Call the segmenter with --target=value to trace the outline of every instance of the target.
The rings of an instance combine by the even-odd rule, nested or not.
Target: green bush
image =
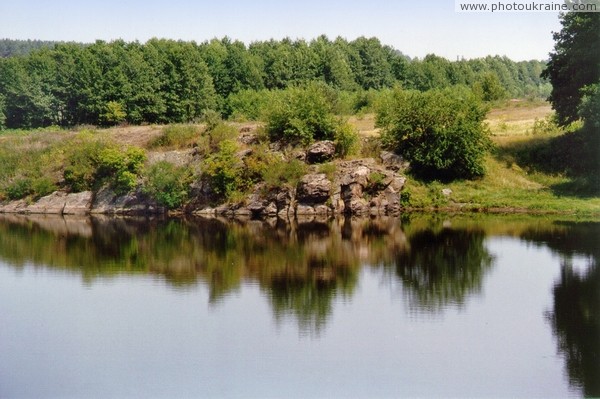
[[[206,124],[206,130],[210,130],[222,123],[222,118],[220,113],[214,110],[210,109],[203,111],[201,119],[202,122]]]
[[[274,188],[284,185],[291,187],[295,187],[298,183],[303,175],[307,174],[308,167],[304,162],[294,159],[288,161],[280,159],[272,164],[266,171],[264,176],[264,180],[268,187]]]
[[[245,171],[244,172],[245,178],[254,183],[264,180],[264,177],[273,166],[281,162],[281,158],[269,150],[268,146],[264,145],[260,145],[253,148],[252,153],[244,158]]]
[[[23,177],[19,177],[6,187],[5,192],[6,199],[15,200],[30,197],[35,200],[47,195],[57,190],[57,186],[52,180],[47,177],[39,177],[35,178]]]
[[[280,92],[273,98],[266,111],[266,128],[271,140],[281,140],[293,144],[307,144],[315,140],[334,139],[336,129],[338,124],[333,113],[333,101],[330,90],[325,84],[311,83],[303,87],[292,87]]]
[[[241,191],[247,188],[249,182],[244,179],[244,164],[236,155],[238,148],[236,142],[229,140],[225,140],[220,143],[218,151],[208,156],[205,160],[203,166],[203,175],[210,183],[216,193],[226,198],[230,198],[235,192]]]
[[[107,125],[114,125],[124,121],[126,119],[127,115],[122,104],[118,102],[114,101],[109,101],[105,106],[105,112],[100,115],[100,121]]]
[[[18,178],[13,181],[5,190],[7,198],[11,200],[15,200],[23,198],[33,193],[33,191],[31,179],[25,178]]]
[[[31,186],[32,188],[32,192],[34,199],[37,199],[50,194],[58,189],[57,185],[48,177],[43,177],[43,176],[32,180]]]
[[[96,139],[89,139],[84,137],[74,141],[66,157],[66,164],[63,174],[66,183],[72,190],[76,192],[94,189],[105,183],[109,183],[117,193],[125,193],[135,188],[139,174],[141,174],[146,157],[144,150],[134,147],[130,147],[124,150],[111,143]]]
[[[353,126],[348,123],[343,123],[338,126],[335,132],[335,141],[336,153],[338,157],[344,158],[349,155],[353,155],[357,153],[359,148],[359,136],[356,130]]]
[[[175,209],[181,207],[188,198],[192,174],[189,168],[174,165],[165,161],[159,161],[149,167],[146,173],[146,178],[144,186],[144,191],[152,197],[161,205],[171,209]]]
[[[87,137],[81,136],[72,141],[67,151],[66,158],[66,165],[63,172],[63,176],[66,184],[73,192],[79,192],[89,190],[93,188],[96,181],[96,171],[99,155],[99,153],[108,145],[100,140],[88,139]]]
[[[541,120],[536,118],[533,125],[532,132],[535,135],[553,135],[560,134],[561,130],[556,123],[555,115],[551,115]]]
[[[5,103],[4,99],[2,95],[0,95],[0,131],[4,129],[6,121],[5,108]]]
[[[469,89],[462,87],[454,87],[441,90],[431,90],[426,92],[395,90],[391,98],[383,103],[385,108],[378,110],[377,125],[383,128],[382,141],[384,146],[393,150],[410,162],[413,173],[427,179],[450,180],[460,178],[474,178],[484,175],[484,157],[491,145],[487,130],[482,123],[487,113],[481,102]]]
[[[227,98],[227,114],[230,120],[244,121],[249,120],[254,121],[261,120],[273,96],[272,92],[268,90],[242,90],[238,92],[230,94]]]
[[[150,144],[151,149],[160,147],[165,148],[185,148],[191,146],[200,133],[200,127],[193,125],[170,125],[163,128],[162,134],[155,139]]]

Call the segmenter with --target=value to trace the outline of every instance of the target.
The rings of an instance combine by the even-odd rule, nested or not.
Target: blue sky
[[[311,39],[323,34],[333,38],[341,36],[351,40],[360,36],[374,36],[412,57],[422,57],[431,52],[450,59],[479,57],[487,55],[505,55],[515,60],[546,59],[553,46],[552,31],[559,31],[558,13],[455,13],[453,0],[388,1],[326,0],[287,1],[263,0],[242,1],[238,0],[197,1],[185,0],[105,0],[101,2],[60,0],[56,1],[0,0],[0,38],[84,41],[123,39],[145,41],[153,37],[201,41],[226,36],[248,42],[285,37]]]

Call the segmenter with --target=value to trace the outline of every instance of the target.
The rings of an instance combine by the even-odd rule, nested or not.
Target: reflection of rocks
[[[91,222],[88,217],[78,216],[68,216],[64,217],[57,215],[44,215],[39,214],[35,215],[0,215],[0,222],[16,224],[27,227],[36,226],[43,230],[59,236],[69,236],[92,237],[92,232]]]

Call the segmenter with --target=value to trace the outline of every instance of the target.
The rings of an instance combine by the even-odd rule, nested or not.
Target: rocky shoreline
[[[371,158],[335,161],[335,171],[328,173],[319,173],[316,167],[303,176],[295,187],[283,186],[269,189],[262,184],[257,184],[242,202],[216,204],[210,197],[211,188],[199,183],[192,191],[190,202],[182,209],[174,212],[160,206],[140,189],[120,196],[107,186],[95,192],[89,191],[70,193],[63,191],[56,191],[31,203],[24,199],[0,204],[0,213],[25,214],[91,215],[95,214],[114,215],[157,215],[170,213],[212,216],[239,216],[257,218],[277,217],[288,219],[298,216],[371,215],[398,215],[401,210],[401,198],[400,194],[406,180],[402,173],[404,165],[401,158],[393,154],[384,152],[379,162]],[[306,156],[316,156],[309,151]]]

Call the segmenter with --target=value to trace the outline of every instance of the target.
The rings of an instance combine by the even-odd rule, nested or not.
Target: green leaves
[[[275,140],[281,139],[287,142],[307,144],[315,140],[334,139],[336,134],[337,122],[333,114],[332,103],[328,97],[326,85],[312,83],[302,87],[290,88],[282,92],[272,103],[267,111],[266,120],[266,128],[271,138]]]
[[[70,149],[66,157],[66,165],[63,174],[66,184],[75,192],[94,189],[105,183],[109,183],[116,192],[120,194],[131,191],[136,187],[138,178],[142,171],[146,158],[145,150],[135,147],[130,147],[124,150],[110,143],[91,138],[79,137]]]
[[[177,166],[165,161],[159,161],[148,168],[147,175],[144,187],[144,191],[156,199],[159,204],[165,206],[170,209],[175,209],[181,207],[188,198],[192,176],[191,169]]]
[[[424,178],[447,180],[462,178],[475,178],[484,174],[483,157],[491,144],[486,131],[482,123],[485,116],[485,110],[471,91],[463,87],[456,87],[451,89],[433,90],[426,92],[396,90],[388,101],[384,102],[378,113],[377,120],[378,125],[383,128],[382,139],[385,146],[392,149],[410,161],[413,171]]]
[[[550,60],[542,75],[552,83],[553,88],[549,99],[557,114],[559,126],[566,126],[579,118],[578,109],[584,95],[587,86],[600,83],[600,52],[594,50],[600,48],[600,13],[569,12],[561,16],[561,22],[563,27],[560,32],[554,33],[555,46],[554,52],[550,54]]]

